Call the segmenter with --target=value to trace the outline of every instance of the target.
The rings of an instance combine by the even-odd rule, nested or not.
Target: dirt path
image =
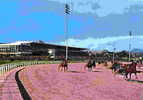
[[[69,72],[57,72],[57,66],[56,64],[46,65],[36,65],[32,67],[27,68],[20,72],[20,78],[22,81],[28,92],[32,98],[32,100],[143,100],[143,83],[141,83],[143,80],[143,74],[139,74],[139,78],[140,82],[128,82],[123,79],[119,74],[115,78],[110,70],[103,68],[105,67],[98,66],[94,72],[88,72],[83,69],[84,64],[78,63],[80,64],[70,64],[69,68]]]

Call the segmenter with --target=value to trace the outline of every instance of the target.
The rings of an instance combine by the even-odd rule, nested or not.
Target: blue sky
[[[64,45],[65,35],[64,24],[65,26],[64,3],[66,2],[70,5],[71,9],[71,13],[69,16],[69,27],[68,25],[69,30],[68,34],[69,40],[69,45],[93,49],[98,50],[105,49],[112,50],[112,44],[116,44],[117,50],[128,50],[129,39],[128,34],[130,30],[132,30],[134,38],[132,41],[132,48],[142,48],[143,40],[143,28],[142,30],[143,22],[143,0],[66,0],[12,0],[14,1],[8,0],[0,1],[0,23],[0,42],[13,42],[19,40],[42,40],[46,42],[60,44]]]

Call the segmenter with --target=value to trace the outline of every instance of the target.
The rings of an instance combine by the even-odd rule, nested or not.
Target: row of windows
[[[16,48],[0,48],[0,52],[15,52],[19,50]]]

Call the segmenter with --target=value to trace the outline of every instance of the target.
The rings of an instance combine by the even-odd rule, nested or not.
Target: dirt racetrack
[[[120,75],[114,76],[111,71],[111,70],[107,69],[101,65],[97,66],[94,72],[91,72],[85,71],[83,67],[85,65],[82,63],[78,63],[74,64],[70,64],[69,67],[69,71],[67,72],[57,72],[57,65],[55,64],[39,65],[35,65],[32,67],[28,67],[23,70],[19,73],[20,79],[28,92],[28,93],[32,99],[33,100],[143,100],[143,74],[141,73],[138,74],[138,80],[135,80],[134,76],[131,82],[124,80],[122,76]]]

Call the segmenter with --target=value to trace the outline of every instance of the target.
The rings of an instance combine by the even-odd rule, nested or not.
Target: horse
[[[138,78],[137,75],[137,70],[136,69],[137,63],[133,62],[131,63],[133,64],[127,64],[125,68],[124,67],[125,72],[125,76],[127,80],[128,78],[128,73],[130,75],[129,80],[131,79],[132,72],[133,73],[134,73],[136,77],[136,80]]]
[[[92,62],[92,68],[95,69],[96,65],[96,63],[94,59]]]
[[[58,72],[63,71],[64,71],[64,72],[68,70],[68,61],[67,60],[63,60],[58,66]]]
[[[89,60],[85,66],[84,65],[84,69],[88,68],[88,71],[92,71],[93,70],[91,69],[96,67],[96,64],[94,60]]]

